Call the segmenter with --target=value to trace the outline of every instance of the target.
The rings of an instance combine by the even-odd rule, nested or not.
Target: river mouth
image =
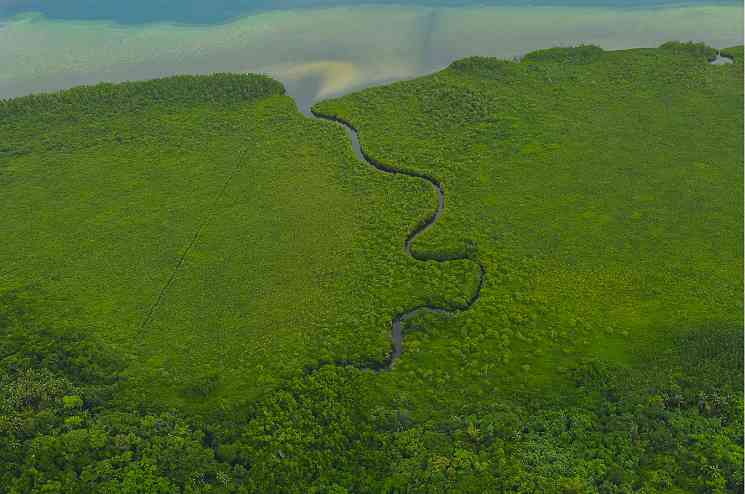
[[[36,92],[58,90],[82,84],[148,79],[177,74],[202,74],[218,72],[255,72],[269,74],[284,83],[288,92],[301,107],[309,108],[313,102],[367,87],[435,72],[457,59],[474,55],[507,59],[541,48],[591,43],[608,50],[639,47],[654,47],[671,40],[695,40],[719,47],[741,44],[743,5],[700,4],[684,6],[654,6],[638,0],[623,7],[591,7],[573,6],[458,6],[386,5],[342,6],[306,9],[276,10],[237,18],[220,24],[193,25],[170,22],[120,24],[110,21],[53,20],[38,14],[27,14],[1,19],[0,38],[0,98],[10,98]]]

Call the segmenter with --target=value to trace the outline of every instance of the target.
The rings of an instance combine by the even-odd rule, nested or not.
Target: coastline
[[[74,21],[52,20],[38,14],[24,14],[0,28],[0,65],[9,69],[0,74],[0,99],[69,88],[77,85],[147,79],[187,73],[244,72],[265,73],[281,81],[293,97],[303,94],[308,106],[319,99],[333,97],[376,84],[413,78],[432,73],[458,59],[476,55],[509,59],[539,48],[588,43],[609,50],[657,46],[668,40],[702,41],[718,48],[742,43],[742,5],[694,4],[682,6],[616,7],[523,7],[505,6],[425,7],[390,5],[323,7],[289,10],[274,10],[213,25],[181,25],[164,22],[128,26],[111,21]],[[34,54],[24,50],[24,46],[35,46]]]

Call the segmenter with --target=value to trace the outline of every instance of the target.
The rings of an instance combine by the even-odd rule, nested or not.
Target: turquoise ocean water
[[[660,1],[541,0],[530,2],[429,0],[367,3],[333,0],[135,0],[125,2],[110,0],[0,0],[0,99],[83,84],[149,78],[180,73],[207,73],[219,71],[265,72],[281,80],[301,105],[373,84],[423,75],[443,67],[455,59],[474,54],[509,58],[539,48],[592,42],[606,49],[654,46],[668,40],[696,40],[720,47],[743,43],[743,3],[712,0],[682,4]]]

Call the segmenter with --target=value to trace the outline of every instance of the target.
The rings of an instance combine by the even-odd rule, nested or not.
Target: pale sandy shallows
[[[207,73],[219,71],[247,71],[268,73],[285,82],[290,93],[304,103],[375,83],[411,77],[437,70],[457,58],[472,55],[511,57],[538,48],[591,42],[607,49],[656,46],[667,40],[697,40],[719,47],[742,43],[742,6],[698,6],[645,9],[622,9],[571,7],[484,7],[444,8],[370,6],[268,12],[213,26],[189,26],[166,24],[124,26],[103,22],[51,21],[37,15],[20,16],[0,26],[0,98],[97,82],[142,79],[180,73]]]

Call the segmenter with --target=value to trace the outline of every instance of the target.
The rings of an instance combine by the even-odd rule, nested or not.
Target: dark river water
[[[431,73],[464,56],[481,55],[509,58],[539,48],[592,42],[606,49],[656,46],[667,40],[697,40],[719,48],[743,43],[742,3],[714,1],[679,4],[658,1],[540,0],[531,4],[499,1],[459,2],[451,0],[383,1],[366,4],[335,0],[48,0],[0,0],[0,99],[96,82],[151,78],[180,73],[207,73],[221,71],[267,73],[281,80],[302,107],[312,102],[370,85]]]

